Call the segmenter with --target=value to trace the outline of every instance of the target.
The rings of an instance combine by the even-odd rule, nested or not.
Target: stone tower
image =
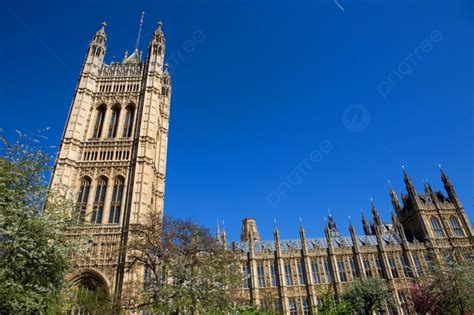
[[[137,48],[120,62],[105,63],[107,37],[104,22],[90,42],[74,95],[65,127],[51,183],[52,188],[66,187],[70,197],[78,202],[77,218],[79,225],[69,232],[71,237],[86,243],[85,250],[74,257],[75,269],[67,278],[74,285],[92,287],[100,285],[106,288],[109,294],[119,300],[128,283],[142,281],[144,271],[139,268],[130,271],[127,267],[127,245],[129,226],[142,221],[148,212],[163,213],[171,89],[170,76],[164,63],[165,41],[160,21],[149,43],[146,58],[142,60],[142,54]]]

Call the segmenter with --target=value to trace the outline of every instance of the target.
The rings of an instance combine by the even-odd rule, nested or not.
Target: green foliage
[[[2,154],[0,158],[0,309],[2,313],[12,314],[37,313],[45,313],[57,306],[64,287],[64,276],[69,267],[70,246],[64,239],[61,233],[70,223],[68,216],[64,215],[69,203],[58,194],[51,193],[46,201],[48,190],[45,173],[49,171],[50,158],[47,152],[37,145],[37,140],[21,135],[19,141],[12,144],[0,136],[1,145],[0,150]],[[39,214],[43,205],[45,205],[43,215]]]
[[[337,302],[334,297],[334,292],[331,290],[321,293],[320,298],[320,302],[317,307],[318,314],[327,315],[336,315],[351,314],[351,308],[350,304],[345,301]]]
[[[145,223],[132,227],[129,247],[133,262],[132,266],[143,266],[148,270],[149,278],[145,286],[145,290],[137,297],[131,297],[145,308],[150,309],[157,313],[207,313],[228,311],[232,308],[232,290],[243,283],[238,258],[234,252],[227,250],[211,236],[208,230],[188,220],[180,220],[165,217],[164,221],[159,214],[152,213],[146,218]]]
[[[347,292],[344,294],[343,299],[349,303],[354,311],[359,311],[364,310],[366,314],[370,314],[374,311],[382,311],[386,304],[392,304],[392,298],[384,280],[379,278],[356,278],[351,284]]]
[[[455,262],[441,265],[437,264],[432,264],[429,274],[419,279],[411,288],[410,292],[416,311],[422,313],[443,314],[470,314],[474,313],[474,264],[470,263],[453,263]]]

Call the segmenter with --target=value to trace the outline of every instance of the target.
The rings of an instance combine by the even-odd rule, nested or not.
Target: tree
[[[18,142],[11,143],[1,136],[0,181],[0,312],[8,314],[44,313],[58,305],[64,285],[64,276],[70,265],[69,260],[71,246],[62,236],[62,231],[68,227],[70,222],[68,216],[63,214],[69,209],[70,205],[61,195],[51,192],[46,203],[48,188],[45,173],[50,170],[50,158],[48,153],[42,148],[37,139],[20,134]],[[41,214],[42,209],[46,210]]]
[[[144,288],[139,297],[133,297],[134,301],[139,301],[140,306],[146,306],[156,312],[169,314],[186,313],[200,313],[224,311],[232,308],[232,290],[242,283],[242,277],[237,256],[232,251],[228,250],[211,236],[208,230],[188,220],[181,220],[168,217],[162,218],[160,214],[152,213],[145,218],[144,223],[131,227],[131,237],[129,245],[132,262],[131,268],[142,265],[145,269],[145,283]]]
[[[317,313],[323,315],[337,315],[350,314],[351,312],[350,305],[345,301],[337,302],[334,297],[334,292],[331,290],[321,293],[320,297],[320,301],[317,306]]]
[[[427,275],[417,280],[410,290],[411,297],[416,311],[420,313],[445,314],[472,314],[474,311],[474,265],[471,263],[464,263],[450,262],[442,265],[438,264],[431,265]]]
[[[373,311],[382,311],[386,304],[392,304],[392,299],[384,280],[379,278],[356,278],[351,284],[347,292],[344,294],[343,299],[349,303],[355,312],[363,310],[366,314],[372,314]]]

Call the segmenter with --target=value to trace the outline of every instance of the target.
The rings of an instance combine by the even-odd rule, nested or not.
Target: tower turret
[[[448,194],[450,201],[458,207],[462,207],[455,191],[454,186],[449,178],[446,174],[441,167],[441,165],[439,165],[440,170],[441,174],[441,178],[443,182],[445,189]]]
[[[362,224],[365,236],[366,235],[370,235],[372,234],[371,231],[370,226],[366,218],[362,209],[361,210]]]
[[[415,188],[412,181],[410,177],[406,171],[404,166],[402,166],[402,170],[404,175],[404,180],[406,187],[406,189],[410,197],[413,198],[417,195],[416,192]]]
[[[392,204],[393,207],[396,212],[401,211],[401,206],[396,193],[393,188],[391,184],[390,180],[388,180],[389,188],[389,192]]]
[[[375,225],[381,226],[382,224],[378,211],[378,210],[375,205],[374,201],[371,197],[371,209],[373,221]]]
[[[163,22],[159,21],[156,29],[150,41],[148,48],[148,62],[150,67],[155,68],[154,70],[162,69],[164,57],[165,49],[165,38],[162,29]]]

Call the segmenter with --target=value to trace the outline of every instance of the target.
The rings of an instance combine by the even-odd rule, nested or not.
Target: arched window
[[[120,108],[117,106],[115,106],[112,110],[112,114],[109,127],[108,136],[110,138],[115,138],[117,134],[118,125],[119,121],[120,113]]]
[[[129,138],[132,136],[133,128],[134,109],[132,106],[128,106],[126,110],[125,123],[124,122],[123,137],[125,138]]]
[[[90,186],[91,182],[89,178],[84,178],[82,179],[78,198],[78,222],[84,222],[87,207],[87,203],[90,189]]]
[[[103,177],[101,177],[98,181],[96,191],[94,202],[92,215],[91,219],[91,223],[94,223],[98,224],[102,223],[102,218],[104,206],[105,198],[107,187],[107,179]]]
[[[432,217],[431,219],[431,223],[434,233],[434,234],[436,238],[440,238],[444,237],[444,235],[440,222],[436,217]]]
[[[118,224],[120,220],[120,216],[122,201],[123,192],[124,184],[124,180],[120,177],[119,177],[115,179],[110,209],[109,218],[109,223],[116,224]]]
[[[457,218],[453,216],[451,216],[450,219],[450,223],[452,228],[454,232],[454,235],[460,237],[464,236],[464,234],[459,222]]]
[[[102,131],[104,122],[106,107],[105,109],[105,105],[103,105],[98,108],[97,109],[96,121],[94,127],[93,138],[96,139],[100,138],[101,136]]]

